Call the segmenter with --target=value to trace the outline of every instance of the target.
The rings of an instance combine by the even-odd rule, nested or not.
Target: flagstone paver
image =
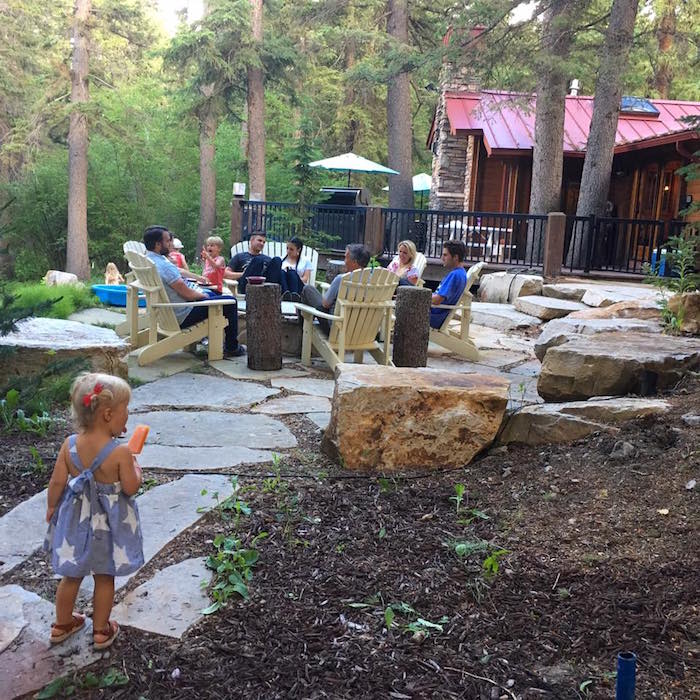
[[[289,391],[323,397],[332,398],[335,387],[335,381],[328,379],[304,378],[279,378],[271,380],[271,386],[279,388],[283,388]]]
[[[171,407],[203,409],[234,409],[260,402],[280,392],[251,382],[237,381],[222,377],[185,372],[181,372],[137,388],[132,393],[130,408],[132,412]]]
[[[306,416],[320,428],[318,429],[324,430],[327,428],[330,421],[330,412],[325,413],[310,413]]]
[[[273,461],[273,451],[252,449],[238,445],[206,447],[186,447],[165,445],[147,444],[138,459],[140,464],[144,469],[155,468],[176,471],[206,471],[231,468],[246,464],[259,464]]]
[[[307,375],[307,371],[295,368],[284,367],[280,370],[268,371],[252,370],[247,367],[247,357],[243,357],[214,361],[209,364],[220,372],[233,379],[266,381],[275,377],[283,377],[287,378],[296,377],[301,377]]]
[[[146,445],[165,445],[175,447],[228,447],[234,456],[236,448],[240,446],[255,449],[283,449],[297,446],[296,439],[286,426],[279,421],[264,415],[238,414],[210,411],[154,411],[130,416],[127,432],[131,433],[136,424],[143,423],[151,427]]]
[[[504,331],[507,331],[519,328],[530,328],[540,325],[542,322],[539,318],[517,311],[512,304],[503,304],[484,302],[472,302],[471,311],[471,321],[476,324],[493,328]]]
[[[46,489],[18,505],[0,518],[0,574],[4,574],[19,565],[41,547],[47,530],[47,525],[45,520],[46,508]]]
[[[84,323],[89,325],[102,326],[108,326],[113,328],[125,321],[125,315],[106,308],[95,307],[81,310],[70,315],[67,320]]]
[[[16,585],[8,585],[0,588],[0,698],[8,700],[40,688],[54,678],[88,665],[99,659],[100,655],[92,650],[92,624],[90,619],[86,619],[85,628],[54,648],[50,646],[48,640],[51,624],[55,618],[54,604]]]
[[[180,638],[189,627],[202,617],[201,610],[208,606],[211,602],[202,586],[203,582],[209,583],[212,573],[205,565],[205,557],[186,560],[167,567],[156,573],[154,577],[127,594],[121,602],[113,608],[112,617],[122,624],[150,632],[172,637]]]
[[[180,352],[174,353],[145,366],[139,366],[136,355],[137,351],[129,355],[128,359],[129,377],[136,379],[142,382],[150,382],[181,372],[188,370],[196,366],[201,366],[201,361],[191,354],[184,352]]]
[[[301,413],[308,413],[329,412],[331,409],[330,401],[325,397],[309,395],[294,395],[283,398],[272,399],[251,409],[251,413],[261,413],[271,415],[279,415]]]

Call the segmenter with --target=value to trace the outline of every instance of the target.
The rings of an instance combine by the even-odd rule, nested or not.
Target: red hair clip
[[[97,396],[103,391],[103,387],[100,383],[96,383],[94,387],[92,392],[83,396],[82,402],[85,407],[90,407],[92,400],[93,396]]]

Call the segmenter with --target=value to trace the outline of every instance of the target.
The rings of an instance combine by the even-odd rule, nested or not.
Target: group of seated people
[[[283,300],[299,301],[316,309],[332,315],[343,278],[355,270],[367,268],[371,257],[370,251],[362,244],[347,245],[345,252],[345,273],[335,277],[323,294],[309,283],[313,267],[310,261],[302,258],[303,242],[295,236],[287,244],[287,254],[284,258],[267,256],[262,253],[266,240],[266,232],[259,230],[250,235],[247,251],[234,255],[227,264],[222,254],[224,243],[220,237],[214,236],[207,238],[201,254],[203,263],[203,274],[199,275],[189,270],[185,259],[178,249],[183,246],[166,227],[157,225],[146,228],[143,239],[147,252],[146,257],[153,262],[162,280],[170,303],[181,303],[210,300],[222,294],[224,280],[236,280],[240,293],[245,293],[248,280],[257,276],[281,286]],[[465,246],[461,241],[451,240],[445,243],[442,253],[442,263],[448,273],[433,294],[430,321],[431,328],[440,328],[450,310],[438,307],[457,304],[466,286],[467,276],[463,263],[465,256]],[[398,253],[387,268],[399,277],[399,284],[415,285],[419,278],[419,272],[415,266],[416,248],[412,241],[402,241],[398,247]],[[237,342],[238,322],[236,304],[223,305],[223,312],[228,324],[225,330],[224,357],[239,357],[246,353],[245,347]],[[186,328],[206,319],[208,312],[207,306],[180,306],[172,308],[180,328]],[[319,324],[326,333],[331,329],[328,319],[319,318]]]

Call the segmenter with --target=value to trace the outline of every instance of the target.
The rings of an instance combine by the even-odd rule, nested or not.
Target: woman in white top
[[[286,243],[287,253],[282,262],[282,270],[291,269],[295,270],[301,280],[304,284],[308,284],[313,267],[311,261],[307,259],[301,260],[301,254],[303,247],[303,241],[298,237],[293,237]]]

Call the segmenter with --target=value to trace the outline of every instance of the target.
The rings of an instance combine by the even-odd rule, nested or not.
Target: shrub
[[[52,318],[65,319],[77,310],[100,305],[89,287],[68,285],[64,285],[53,287],[48,287],[41,283],[32,284],[16,284],[8,285],[10,293],[17,298],[13,305],[18,308],[34,308],[45,302],[54,302],[49,308],[44,311],[43,315]]]

